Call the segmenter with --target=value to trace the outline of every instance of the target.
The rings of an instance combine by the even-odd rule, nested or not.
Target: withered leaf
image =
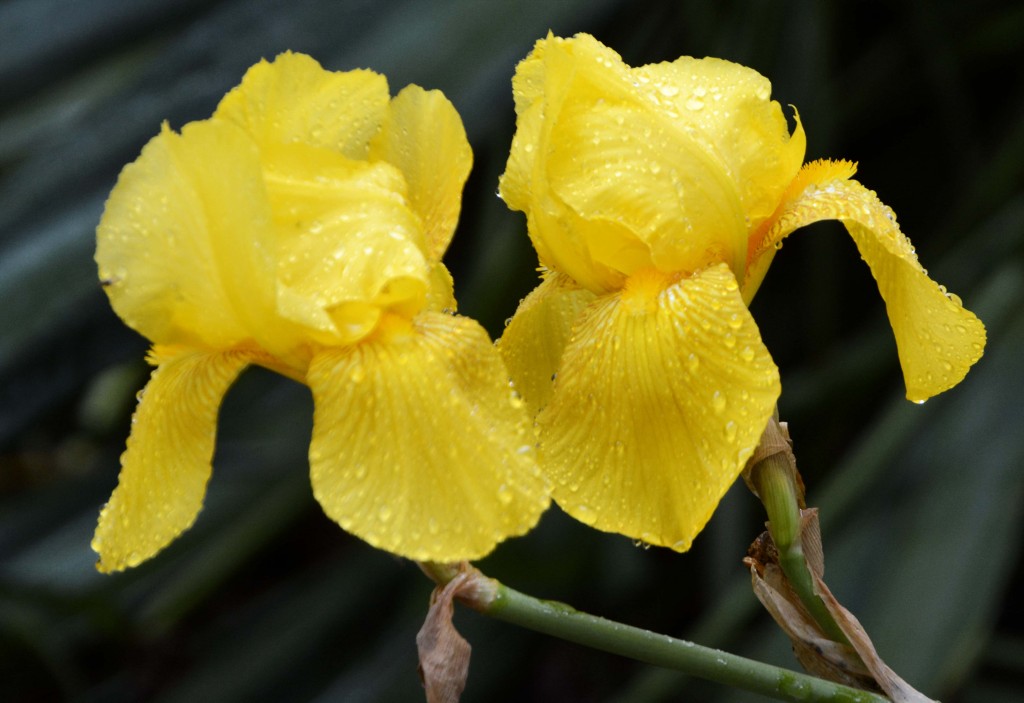
[[[424,687],[427,703],[458,703],[467,681],[468,675],[471,646],[458,632],[453,625],[454,599],[459,596],[462,589],[472,588],[472,577],[464,571],[459,573],[446,584],[435,588],[431,596],[431,603],[424,623],[417,635],[416,640],[419,657],[419,674]]]
[[[750,566],[754,593],[790,639],[796,656],[802,667],[811,674],[846,685],[885,694],[895,703],[937,703],[916,690],[894,672],[880,657],[863,627],[855,617],[838,602],[823,580],[824,565],[817,509],[801,510],[801,541],[815,591],[851,645],[832,641],[808,613],[780,567],[777,552],[768,533],[763,533],[752,545],[744,562]]]

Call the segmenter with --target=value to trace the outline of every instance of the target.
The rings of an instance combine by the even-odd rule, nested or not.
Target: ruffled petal
[[[985,326],[973,313],[963,307],[959,298],[931,279],[918,261],[914,248],[899,228],[892,210],[879,201],[875,194],[856,181],[836,176],[836,163],[815,162],[808,165],[798,178],[806,182],[801,190],[781,206],[773,225],[766,232],[761,248],[766,251],[796,229],[821,220],[839,220],[845,225],[878,284],[895,337],[909,401],[921,402],[958,384],[982,355],[986,340]]]
[[[257,330],[284,336],[274,325],[274,242],[270,214],[257,149],[244,132],[232,125],[217,120],[187,124],[179,136],[166,127],[144,147],[139,159],[124,168],[108,200],[97,231],[97,261],[102,282],[119,317],[156,344],[189,343],[219,348],[231,347]]]
[[[522,301],[499,341],[499,347],[515,387],[527,405],[531,417],[548,403],[553,389],[552,380],[557,372],[564,349],[570,338],[573,324],[585,307],[595,299],[594,294],[574,284],[566,275],[553,273],[546,276],[542,282]]]
[[[592,232],[594,240],[627,241],[631,260],[639,251],[640,256],[649,258],[645,246],[623,225],[613,222],[591,222],[568,207],[554,192],[547,176],[546,146],[556,140],[551,134],[558,114],[569,95],[569,89],[574,77],[573,52],[578,51],[587,56],[593,53],[618,58],[615,53],[595,41],[578,43],[549,35],[547,39],[539,41],[529,56],[517,66],[513,84],[517,114],[517,127],[506,168],[499,181],[499,193],[509,207],[526,213],[529,234],[542,264],[566,274],[583,287],[596,292],[605,292],[619,288],[624,277],[616,268],[594,260],[584,232]],[[617,85],[614,76],[611,85]]]
[[[599,298],[582,316],[565,351],[551,401],[540,414],[542,467],[553,479],[553,495],[560,506],[576,518],[596,528],[682,551],[687,550],[757,445],[780,392],[779,374],[741,297],[729,267],[720,264],[677,282],[642,273],[631,278],[623,292]]]
[[[771,87],[769,80],[752,69],[722,59],[682,57],[673,62],[650,65],[634,69],[638,81],[655,102],[679,115],[679,122],[693,139],[724,168],[738,190],[743,209],[753,227],[773,212],[784,190],[802,167],[806,145],[806,138],[798,117],[792,136],[780,104],[770,99]]]
[[[484,557],[502,540],[529,531],[549,502],[547,487],[536,466],[529,422],[521,401],[512,394],[501,358],[480,326],[469,319],[436,313],[423,313],[411,323],[392,316],[376,335],[350,348],[324,350],[314,357],[307,375],[316,406],[310,460],[314,494],[328,515],[347,530],[379,548],[413,559],[447,562]]]
[[[156,554],[192,525],[201,507],[211,469],[211,460],[215,443],[217,414],[222,397],[240,372],[254,358],[242,352],[204,353],[181,348],[155,347],[150,359],[158,365],[144,391],[134,415],[117,487],[101,512],[92,547],[99,555],[98,570],[105,572],[116,571],[135,566]]]
[[[405,87],[392,101],[380,131],[371,144],[370,159],[386,161],[401,171],[408,186],[408,196],[412,209],[422,217],[428,259],[439,262],[451,239],[459,217],[463,187],[472,165],[472,154],[461,119],[453,106],[441,92],[425,90],[415,85]]]
[[[410,316],[422,308],[433,282],[423,250],[424,242],[421,222],[408,205],[402,173],[387,163],[354,161],[336,153],[297,144],[268,147],[267,186],[280,239],[278,265],[279,309],[282,316],[304,325],[322,344],[347,344],[357,341],[371,332],[383,309],[400,309]]]
[[[747,225],[737,186],[721,163],[681,127],[670,114],[632,96],[618,100],[587,95],[574,85],[572,99],[565,102],[546,144],[546,174],[553,192],[576,214],[596,227],[583,230],[592,259],[627,275],[652,265],[664,271],[695,271],[717,261],[727,261],[737,275],[742,275],[747,253]]]
[[[386,77],[367,70],[336,72],[324,70],[317,61],[306,55],[287,52],[280,55],[272,62],[262,61],[249,69],[240,85],[225,95],[213,116],[233,122],[246,129],[263,149],[273,144],[296,143],[333,150],[353,159],[366,159],[370,141],[379,129],[387,110],[389,95]]]
[[[625,66],[618,55],[586,34],[568,40],[551,37],[538,43],[531,55],[519,65],[513,82],[517,109],[517,131],[501,185],[501,194],[510,207],[527,212],[531,236],[543,264],[566,274],[596,294],[618,289],[624,277],[651,266],[667,272],[694,272],[719,261],[727,261],[737,276],[743,276],[749,221],[733,171],[741,171],[745,159],[768,158],[771,148],[752,155],[753,146],[722,150],[737,163],[725,162],[711,135],[700,132],[700,120],[691,125],[680,111],[693,110],[663,97],[680,89],[660,82],[674,79],[670,69],[645,72]],[[773,103],[777,118],[770,146],[782,152],[790,138],[780,109]],[[778,187],[782,189],[799,166],[799,158]],[[774,163],[793,160],[771,153]]]

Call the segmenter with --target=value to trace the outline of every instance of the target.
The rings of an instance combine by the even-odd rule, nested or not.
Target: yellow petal
[[[564,274],[549,274],[520,304],[515,314],[507,326],[499,343],[499,347],[516,389],[520,393],[532,417],[549,402],[553,387],[552,380],[558,370],[563,351],[571,336],[572,325],[584,308],[595,299],[594,294],[576,285]]]
[[[499,193],[509,207],[526,213],[529,234],[542,264],[566,274],[583,287],[596,292],[606,292],[622,286],[623,274],[614,268],[594,260],[583,232],[592,231],[596,240],[612,242],[602,248],[606,255],[618,245],[619,255],[634,261],[637,256],[649,261],[648,249],[625,226],[612,222],[589,222],[569,208],[553,191],[546,175],[545,145],[550,142],[552,120],[546,119],[556,114],[566,94],[572,74],[570,59],[559,56],[559,51],[572,51],[576,44],[549,35],[547,39],[539,41],[529,56],[517,66],[513,82],[517,116],[517,127],[506,168],[499,181]],[[558,66],[550,71],[546,58],[550,46]],[[600,49],[615,57],[615,53],[597,44]],[[580,44],[581,51],[587,51],[589,45]]]
[[[240,84],[223,98],[214,116],[231,121],[246,129],[263,149],[275,143],[297,143],[333,150],[353,159],[365,159],[368,153],[370,140],[378,131],[387,109],[389,95],[386,77],[367,70],[340,72],[326,71],[310,56],[285,52],[270,63],[262,61],[249,69]]]
[[[450,272],[441,262],[435,262],[430,269],[430,287],[427,293],[427,309],[437,312],[454,313],[457,309],[457,302],[454,296],[454,282]]]
[[[776,165],[785,162],[785,178],[777,184],[773,204],[800,164],[784,151],[803,146],[799,139],[791,140],[780,108],[759,93],[755,117],[727,123],[730,129],[747,131],[740,140],[733,132],[715,133],[718,122],[708,124],[679,113],[694,109],[692,101],[681,106],[664,96],[680,94],[672,82],[680,68],[629,69],[617,54],[585,34],[569,40],[548,37],[519,65],[514,85],[517,109],[517,131],[500,190],[510,207],[527,212],[530,233],[542,262],[598,294],[619,288],[624,277],[651,266],[667,272],[692,272],[723,260],[741,277],[745,266],[749,217],[746,205],[765,197],[758,189],[776,173],[765,167],[757,174],[748,164],[770,157]],[[715,63],[703,89],[727,85],[729,76],[748,69]],[[743,186],[736,179],[756,174],[761,185]],[[739,140],[735,149],[717,142]],[[771,131],[764,149],[754,148]],[[704,70],[699,61],[693,71]]]
[[[755,448],[780,392],[778,371],[765,348],[728,267],[721,264],[674,283],[658,276],[642,273],[631,278],[623,292],[602,297],[587,309],[565,350],[552,399],[540,416],[542,466],[553,479],[553,495],[561,507],[578,519],[597,528],[681,551],[688,549]]]
[[[411,207],[423,219],[428,259],[439,261],[452,238],[460,212],[462,191],[472,164],[472,154],[461,119],[452,104],[438,91],[428,91],[410,84],[392,100],[380,131],[371,144],[370,158],[384,161],[397,167],[405,177]]]
[[[815,162],[804,167],[811,175],[809,184],[781,207],[777,218],[767,233],[762,248],[766,250],[798,228],[822,220],[840,220],[847,228],[878,284],[895,337],[909,400],[920,402],[958,384],[983,353],[986,337],[984,325],[973,313],[963,307],[959,299],[931,280],[919,262],[913,247],[899,228],[892,210],[879,201],[875,194],[856,181],[835,177],[835,163]]]
[[[423,307],[432,279],[423,251],[424,241],[420,219],[408,206],[403,176],[394,166],[381,162],[355,161],[333,152],[297,144],[271,146],[264,151],[268,165],[266,177],[280,243],[278,264],[279,310],[282,316],[306,326],[316,340],[324,344],[351,344],[373,330],[382,309],[400,309],[410,316]]]
[[[737,185],[723,165],[682,129],[671,115],[631,96],[616,100],[611,95],[603,100],[574,85],[557,116],[548,114],[547,120],[557,120],[550,129],[550,140],[546,145],[546,177],[553,192],[586,223],[598,226],[573,233],[584,237],[593,260],[628,275],[653,264],[662,271],[693,271],[724,260],[741,276],[747,253],[747,227]],[[619,226],[616,230],[600,226],[606,223]]]
[[[656,102],[678,114],[678,124],[709,154],[723,167],[738,190],[743,209],[753,227],[773,212],[787,186],[802,167],[806,145],[806,138],[798,117],[792,137],[780,104],[770,99],[771,85],[767,78],[747,67],[720,59],[682,57],[673,62],[644,66],[634,70],[639,82]]]
[[[188,124],[179,136],[166,127],[145,146],[138,160],[126,166],[108,200],[97,231],[97,263],[112,306],[127,324],[157,343],[194,343],[224,349],[258,332],[274,335],[274,242],[257,149],[243,131],[229,124],[213,120]]]
[[[522,403],[512,394],[500,356],[478,324],[466,318],[425,311],[411,323],[391,316],[374,336],[350,348],[324,350],[313,358],[307,379],[314,396],[315,413],[310,459],[314,493],[327,514],[344,528],[377,547],[411,559],[447,562],[483,557],[502,540],[529,531],[549,502],[547,487],[535,464],[532,433]]]
[[[192,525],[201,507],[211,469],[218,409],[224,393],[252,358],[241,352],[205,353],[181,348],[155,347],[152,358],[157,365],[135,412],[117,487],[101,512],[92,547],[99,555],[98,570],[105,572],[116,571],[135,566],[153,556]]]

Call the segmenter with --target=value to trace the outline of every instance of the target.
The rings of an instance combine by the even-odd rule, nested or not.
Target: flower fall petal
[[[681,551],[688,549],[756,446],[780,393],[779,373],[762,342],[756,326],[738,292],[738,285],[726,264],[720,264],[677,282],[641,273],[630,279],[622,292],[601,297],[585,311],[566,347],[551,401],[540,414],[542,466],[553,479],[553,496],[563,509],[590,526]]]
[[[98,570],[105,572],[116,571],[135,566],[154,555],[192,525],[201,507],[210,473],[215,440],[217,414],[222,397],[240,372],[254,358],[243,352],[208,353],[179,348],[155,347],[151,357],[158,365],[145,389],[134,415],[117,487],[101,512],[92,547],[99,555]]]
[[[844,224],[877,282],[895,337],[909,400],[920,402],[958,384],[983,353],[986,337],[984,325],[973,313],[963,307],[958,297],[949,293],[930,278],[918,261],[914,248],[899,228],[892,210],[879,201],[875,194],[856,181],[839,178],[813,180],[815,169],[829,175],[833,170],[828,162],[814,162],[804,167],[812,174],[812,182],[781,208],[762,245],[770,248],[797,228],[822,220],[840,220]]]
[[[498,346],[516,388],[526,403],[531,417],[546,405],[550,398],[553,387],[552,379],[558,370],[562,353],[571,336],[572,325],[583,309],[595,299],[594,294],[577,286],[564,274],[550,273],[521,303],[505,330]]]
[[[511,392],[500,356],[481,327],[470,319],[426,311],[410,322],[392,315],[372,337],[350,348],[325,349],[313,358],[307,378],[316,405],[310,458],[313,492],[327,514],[345,529],[377,547],[415,560],[449,562],[483,557],[500,541],[529,531],[549,502],[547,486],[535,462],[532,434],[522,402]]]

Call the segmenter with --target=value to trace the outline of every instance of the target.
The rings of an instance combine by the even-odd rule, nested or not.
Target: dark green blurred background
[[[114,317],[95,278],[93,230],[117,174],[166,119],[175,127],[206,116],[251,63],[289,49],[311,53],[330,69],[369,67],[388,74],[393,92],[410,82],[444,90],[462,114],[476,156],[460,227],[449,255],[462,312],[480,318],[496,336],[534,280],[535,263],[520,214],[508,212],[494,194],[515,126],[510,83],[515,64],[544,33],[591,32],[634,64],[711,54],[749,64],[773,80],[775,98],[798,107],[808,133],[808,156],[859,160],[859,178],[894,208],[929,271],[983,318],[989,328],[988,352],[962,385],[918,408],[904,400],[894,345],[873,280],[839,225],[817,224],[787,241],[752,309],[783,374],[782,416],[790,422],[811,503],[822,507],[829,584],[862,620],[890,665],[929,695],[960,703],[1024,701],[1024,570],[1020,565],[1024,506],[1024,129],[1024,5],[1009,2],[777,3],[579,0],[565,2],[189,0],[7,0],[0,7],[0,699],[4,701],[421,701],[413,642],[431,587],[414,565],[367,547],[324,517],[309,491],[306,458],[311,406],[307,389],[259,370],[247,372],[226,399],[208,502],[195,527],[161,556],[124,575],[96,574],[89,544],[98,510],[114,486],[135,394],[145,381],[144,342]],[[763,519],[759,504],[739,485],[688,555],[636,548],[625,538],[595,533],[551,510],[534,533],[501,546],[481,567],[514,587],[616,619],[796,667],[784,637],[759,609],[740,561]],[[460,611],[456,622],[475,648],[465,701],[749,701],[757,698],[556,641]]]

